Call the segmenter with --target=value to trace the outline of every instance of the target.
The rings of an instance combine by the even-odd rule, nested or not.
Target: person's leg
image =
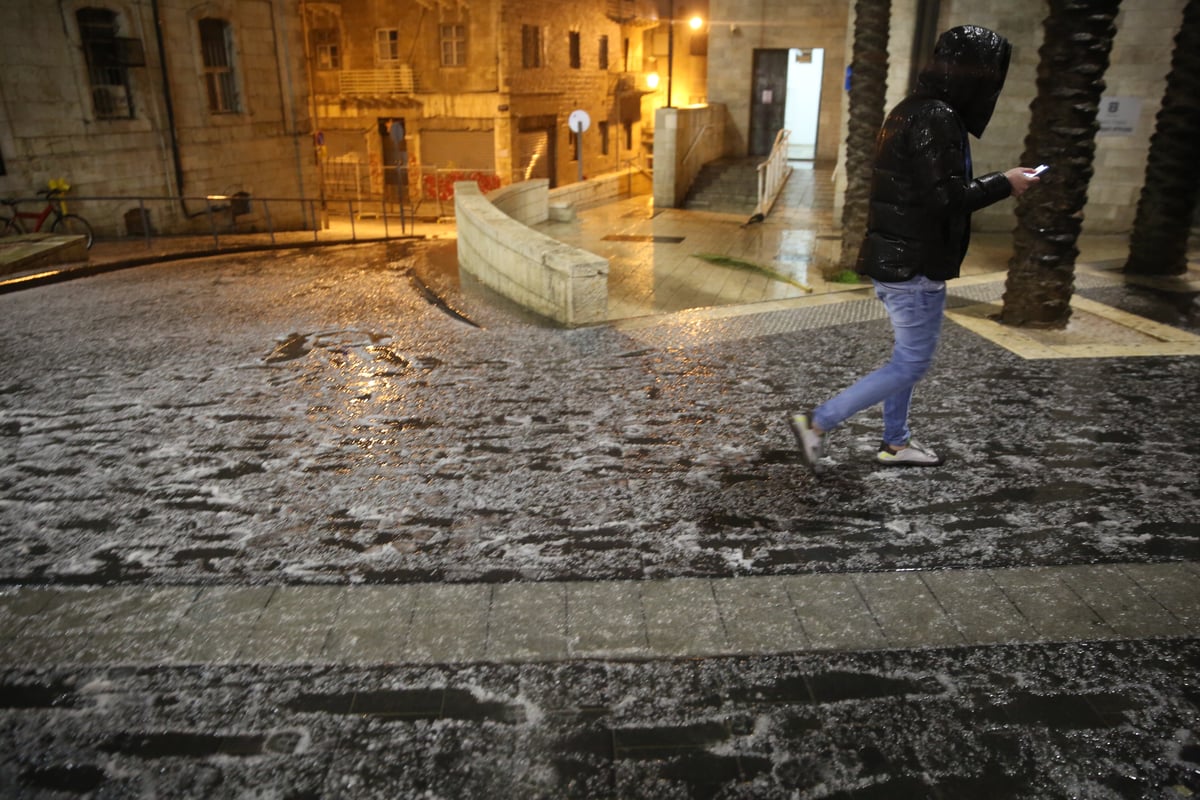
[[[884,443],[897,450],[906,445],[912,438],[908,423],[909,410],[915,384],[929,371],[939,342],[944,313],[946,294],[944,283],[920,279],[914,298],[914,317],[903,321],[912,323],[902,328],[893,315],[893,323],[896,339],[893,354],[893,362],[899,361],[907,366],[905,374],[912,382],[883,399]]]
[[[888,311],[895,339],[891,361],[867,375],[839,394],[816,408],[812,414],[812,428],[818,432],[830,431],[858,412],[885,401],[885,442],[903,444],[908,438],[907,415],[913,386],[929,370],[939,338],[945,301],[945,284],[919,277],[904,283],[876,283],[876,292]]]

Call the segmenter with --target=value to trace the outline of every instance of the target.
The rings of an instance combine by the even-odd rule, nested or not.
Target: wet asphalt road
[[[215,259],[145,268],[0,297],[7,324],[0,334],[0,439],[9,454],[0,469],[4,582],[290,583],[590,579],[1132,561],[1200,558],[1193,398],[1200,368],[1190,357],[1025,361],[948,323],[939,362],[915,398],[914,430],[948,458],[944,467],[917,472],[877,469],[878,411],[864,413],[831,439],[831,474],[818,481],[802,470],[782,418],[872,368],[887,354],[888,334],[883,320],[732,340],[718,336],[720,323],[659,328],[654,342],[609,327],[564,331],[531,325],[465,294],[450,297],[483,328],[452,318],[415,291],[406,273],[424,257],[389,259],[383,246]]]
[[[361,669],[240,667],[7,671],[0,688],[0,791],[5,797],[570,798],[970,798],[1185,798],[1200,790],[1199,686],[1200,648],[1194,640],[1034,646],[661,662]]]
[[[1200,363],[1186,357],[1029,363],[948,324],[941,356],[913,408],[919,436],[949,456],[942,469],[893,473],[873,466],[878,414],[864,414],[832,440],[832,473],[817,482],[798,465],[782,416],[877,365],[888,347],[885,321],[731,339],[718,324],[667,326],[652,338],[607,327],[566,332],[530,324],[435,272],[423,276],[481,328],[452,317],[414,290],[408,273],[428,269],[429,255],[378,246],[225,258],[144,268],[0,297],[0,545],[0,579],[10,585],[314,583],[589,579],[1178,560],[1200,557],[1194,398]],[[0,795],[18,797],[501,797],[1176,798],[1200,792],[1200,652],[1192,639],[664,662],[395,667],[7,667],[0,676]],[[1170,308],[1127,291],[1104,302]]]

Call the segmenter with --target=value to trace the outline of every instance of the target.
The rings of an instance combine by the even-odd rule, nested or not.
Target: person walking
[[[944,460],[912,437],[907,418],[915,384],[930,370],[939,339],[946,296],[946,281],[958,277],[969,243],[971,213],[1011,196],[1019,196],[1040,180],[1030,168],[1018,167],[973,178],[968,134],[981,137],[991,118],[1008,72],[1012,45],[1002,36],[981,26],[959,26],[939,35],[931,62],[921,71],[915,90],[889,113],[877,137],[871,177],[867,230],[857,261],[857,272],[870,277],[891,321],[895,343],[890,361],[830,399],[807,412],[790,414],[787,419],[807,467],[819,473],[827,434],[864,409],[883,403],[883,436],[876,458],[880,464],[902,466],[937,466]]]

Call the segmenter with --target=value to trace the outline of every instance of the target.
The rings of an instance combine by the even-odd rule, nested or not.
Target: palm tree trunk
[[[1192,219],[1200,193],[1200,162],[1195,153],[1195,138],[1200,129],[1200,0],[1189,0],[1184,12],[1183,24],[1175,40],[1173,58],[1162,106],[1157,116],[1156,130],[1151,140],[1144,182],[1131,235],[1129,259],[1124,268],[1124,272],[1148,275],[1179,275],[1187,272],[1187,245]]]
[[[851,85],[849,95],[849,116],[846,155],[847,186],[843,206],[840,270],[854,269],[866,228],[871,172],[876,137],[883,123],[886,99],[889,25],[891,0],[857,0],[855,7],[855,30],[851,69]]]
[[[1014,255],[1010,263],[1000,320],[1007,325],[1044,328],[1064,328],[1069,320],[1078,239],[1089,182],[1092,176],[1098,111],[1115,30],[1114,22],[1121,0],[1050,0],[1050,13],[1044,22],[1045,38],[1039,52],[1037,95],[1031,105],[1032,117],[1020,164],[1031,166],[1044,163],[1051,166],[1038,187],[1024,194],[1016,205],[1018,225],[1014,233]]]

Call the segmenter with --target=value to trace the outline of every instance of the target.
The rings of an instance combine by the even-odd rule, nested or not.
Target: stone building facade
[[[303,42],[295,4],[286,0],[175,0],[6,0],[0,9],[0,195],[27,197],[57,178],[68,182],[75,197],[141,196],[151,198],[185,197],[184,202],[153,200],[146,205],[153,228],[165,232],[205,228],[209,195],[296,198],[316,194],[317,178],[311,143]],[[123,234],[136,204],[125,201],[85,201],[71,207],[88,217],[99,235]],[[278,226],[301,223],[306,210],[297,203],[276,205],[271,212]]]
[[[812,159],[833,169],[842,163],[846,126],[846,70],[852,46],[854,3],[817,0],[126,0],[8,0],[0,5],[0,196],[28,196],[56,178],[70,182],[73,196],[205,197],[209,195],[267,197],[421,197],[426,168],[475,172],[492,184],[543,176],[558,184],[635,165],[652,167],[654,110],[666,104],[667,71],[672,74],[672,105],[711,102],[724,111],[725,154],[739,157],[760,151],[776,123],[771,107],[782,95],[772,83],[770,53],[787,53],[790,61],[822,54]],[[1104,94],[1122,113],[1098,137],[1084,231],[1096,233],[1129,231],[1185,0],[1138,0],[1122,6]],[[1050,12],[1045,0],[916,0],[892,3],[888,105],[901,99],[935,32],[963,22],[990,26],[1010,38],[1015,48],[1008,83],[988,132],[973,148],[977,171],[1006,168],[1019,160],[1029,123],[1044,16]],[[153,205],[151,225],[162,232],[204,228],[203,199]],[[96,201],[81,209],[102,235],[124,233],[130,202]],[[1012,204],[1000,204],[975,216],[980,230],[1012,230]],[[284,206],[271,210],[277,224],[306,224],[308,209],[297,204],[289,221]],[[586,111],[591,123],[577,141],[568,123],[573,111]],[[693,14],[704,21],[699,31],[685,25]]]
[[[816,161],[831,167],[843,163],[847,108],[845,78],[853,43],[853,2],[830,3],[819,0],[711,0],[708,100],[728,107],[727,148],[731,155],[744,155],[751,150],[755,59],[763,51],[791,48],[823,48],[825,58],[821,89]],[[1152,133],[1170,67],[1173,37],[1181,25],[1185,0],[1141,0],[1121,5],[1104,94],[1122,113],[1117,121],[1102,121],[1083,226],[1090,233],[1127,232],[1132,226]],[[959,24],[976,24],[994,29],[1009,38],[1015,48],[1006,86],[985,137],[972,144],[976,173],[1018,165],[1030,121],[1044,20],[1050,11],[1046,0],[917,0],[891,3],[888,107],[908,93],[914,60],[923,61],[937,32]],[[1016,226],[1011,202],[981,211],[974,219],[979,230],[1010,231]]]
[[[313,111],[327,190],[335,197],[406,194],[414,200],[437,200],[429,192],[464,175],[478,176],[484,188],[533,177],[547,178],[555,185],[618,169],[623,162],[641,160],[642,148],[644,31],[656,24],[654,6],[631,0],[583,0],[566,4],[555,0],[418,0],[404,4],[374,0],[308,1],[302,5],[313,85]],[[578,141],[568,122],[573,112],[584,111],[590,122]]]
[[[751,139],[770,139],[756,136],[755,121],[763,120],[770,128],[770,121],[760,116],[781,103],[781,82],[773,76],[763,75],[762,54],[792,49],[823,52],[823,68],[821,76],[815,161],[830,167],[838,160],[839,145],[844,138],[845,93],[843,89],[845,68],[849,57],[848,27],[852,25],[852,2],[829,3],[823,0],[710,0],[709,65],[707,96],[710,102],[723,104],[728,110],[726,133],[727,150],[734,156],[756,154]]]

